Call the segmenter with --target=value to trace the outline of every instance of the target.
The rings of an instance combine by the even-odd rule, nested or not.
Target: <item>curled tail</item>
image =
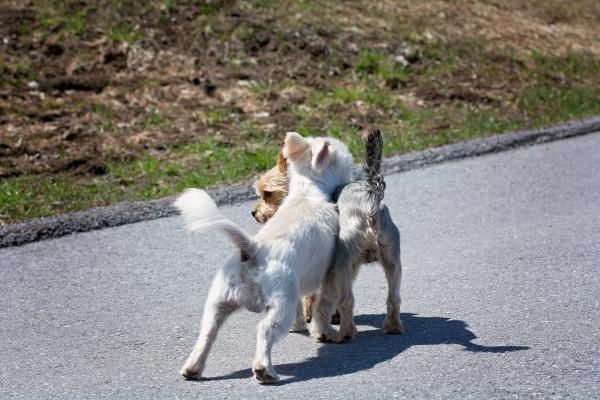
[[[364,170],[367,176],[367,192],[373,196],[374,205],[373,203],[374,213],[379,207],[380,203],[384,196],[386,185],[380,170],[382,158],[383,140],[379,129],[371,130],[366,137],[366,153]]]
[[[201,232],[216,228],[220,229],[228,235],[229,237],[240,250],[241,254],[241,261],[249,261],[254,260],[256,252],[256,245],[252,239],[234,223],[226,218],[219,210],[216,204],[205,191],[198,189],[188,189],[175,201],[174,206],[180,211],[184,218],[186,223],[187,229],[194,232]]]

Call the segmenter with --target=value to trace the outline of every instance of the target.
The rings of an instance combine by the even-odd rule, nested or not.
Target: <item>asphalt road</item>
[[[360,332],[355,340],[346,344],[317,344],[305,335],[291,334],[275,348],[274,361],[283,381],[277,386],[260,386],[251,376],[255,326],[260,316],[245,311],[234,315],[225,326],[208,360],[207,380],[195,382],[182,381],[177,372],[195,341],[202,306],[214,271],[233,247],[222,235],[202,236],[185,233],[178,216],[80,234],[0,250],[0,397],[49,398],[279,398],[478,398],[549,397],[600,398],[600,133],[387,176],[386,201],[403,234],[403,317],[407,331],[404,335],[383,336],[378,328],[384,319],[386,284],[378,265],[365,266],[356,283],[356,320]],[[225,207],[224,212],[252,232],[258,228],[250,216],[251,202]]]

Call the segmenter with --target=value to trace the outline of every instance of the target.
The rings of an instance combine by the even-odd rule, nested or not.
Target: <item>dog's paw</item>
[[[318,343],[334,342],[335,335],[328,335],[324,333],[321,333],[316,335],[315,334],[315,338]]]
[[[187,380],[196,380],[201,378],[199,372],[196,368],[188,367],[184,367],[180,370],[180,374]]]
[[[357,329],[353,322],[352,325],[349,327],[345,329],[340,329],[334,341],[337,343],[341,343],[346,342],[353,339],[357,333]]]
[[[252,369],[254,375],[257,380],[262,384],[270,384],[279,381],[279,377],[273,368],[268,368],[260,364],[255,364]]]
[[[333,328],[333,327],[330,326],[326,327],[321,330],[311,332],[311,335],[315,338],[317,342],[321,343],[330,342],[334,342],[338,332]]]
[[[289,331],[289,332],[293,333],[306,332],[308,329],[306,323],[302,320],[295,320],[292,326]]]
[[[394,317],[390,318],[389,316],[386,316],[382,328],[384,334],[399,334],[404,332],[404,327],[402,322],[399,316]]]

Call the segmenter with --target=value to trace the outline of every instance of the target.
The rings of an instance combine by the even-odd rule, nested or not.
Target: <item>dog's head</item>
[[[291,173],[303,176],[314,182],[324,193],[329,194],[333,193],[337,187],[352,181],[352,156],[345,144],[334,138],[330,137],[309,137],[305,138],[294,132],[288,132],[285,138],[283,149],[283,154],[288,163],[288,169]]]
[[[339,186],[348,183],[352,180],[352,156],[345,145],[337,139],[330,137],[309,137],[305,138],[294,132],[288,132],[284,141],[283,154],[288,164],[288,171],[292,180],[294,175],[299,175],[309,179],[321,189],[325,194],[330,195]]]
[[[275,213],[288,193],[288,187],[287,164],[283,154],[283,142],[279,149],[277,165],[259,178],[255,183],[256,192],[260,199],[251,213],[258,223],[266,223]]]
[[[288,163],[284,154],[291,156],[294,168],[303,173],[307,173],[311,176],[318,176],[335,189],[340,185],[350,182],[352,178],[352,157],[344,144],[333,138],[304,138],[292,132],[287,134],[286,138],[279,148],[277,165],[259,178],[255,183],[256,191],[260,199],[251,214],[260,223],[266,223],[276,212],[288,193],[289,178],[288,173]],[[328,167],[332,168],[328,172]]]

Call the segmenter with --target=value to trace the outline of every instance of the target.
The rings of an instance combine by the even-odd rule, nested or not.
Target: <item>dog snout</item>
[[[256,210],[254,210],[252,211],[251,212],[252,217],[256,217]]]

